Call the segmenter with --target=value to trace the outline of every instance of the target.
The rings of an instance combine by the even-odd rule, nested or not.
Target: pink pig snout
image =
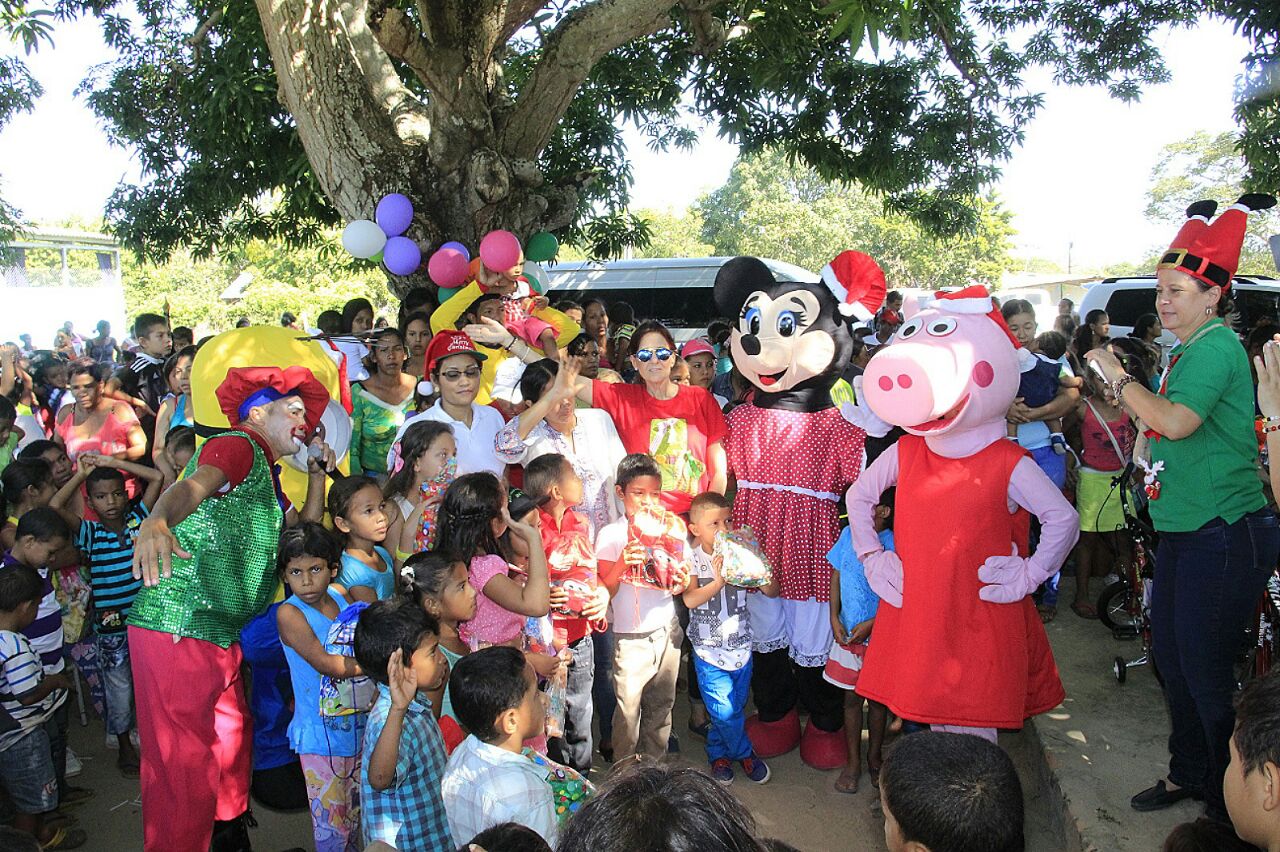
[[[902,427],[912,427],[941,417],[959,402],[967,388],[968,376],[960,377],[952,350],[939,346],[900,342],[887,347],[876,354],[869,363],[863,379],[863,391],[872,410],[884,420]]]

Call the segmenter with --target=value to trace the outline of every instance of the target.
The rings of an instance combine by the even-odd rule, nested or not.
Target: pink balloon
[[[499,271],[507,270],[519,265],[521,261],[522,252],[520,243],[516,236],[507,230],[496,230],[487,234],[481,241],[479,247],[479,255],[484,265],[490,270]]]
[[[452,288],[459,286],[466,281],[469,271],[469,260],[460,252],[452,248],[442,248],[432,254],[428,262],[428,273],[430,277],[439,287]]]

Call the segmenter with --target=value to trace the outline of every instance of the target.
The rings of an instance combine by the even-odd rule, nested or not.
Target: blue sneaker
[[[734,776],[730,759],[725,758],[714,760],[711,766],[713,779],[724,786],[728,786],[733,782]]]
[[[753,753],[739,763],[749,779],[755,783],[762,784],[768,781],[771,776],[770,770],[766,763]]]
[[[1050,444],[1055,454],[1062,455],[1066,455],[1070,449],[1066,442],[1063,434],[1059,433],[1052,433],[1050,436]]]

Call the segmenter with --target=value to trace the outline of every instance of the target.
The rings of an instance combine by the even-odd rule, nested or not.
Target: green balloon
[[[557,254],[559,245],[556,237],[549,232],[544,231],[533,234],[528,240],[525,249],[525,259],[535,262],[544,262],[552,260]]]
[[[384,254],[381,250],[375,254],[369,257],[368,260],[373,262],[376,264],[382,262]]]

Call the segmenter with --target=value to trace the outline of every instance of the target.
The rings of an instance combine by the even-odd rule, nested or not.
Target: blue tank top
[[[357,730],[357,719],[364,719],[362,714],[322,718],[319,713],[319,695],[321,675],[296,651],[286,644],[284,648],[294,693],[294,714],[288,728],[290,744],[296,753],[354,757],[360,753],[360,736],[363,732]],[[283,602],[300,610],[319,641],[324,644],[333,621],[318,610],[293,595]],[[342,610],[348,605],[342,594],[330,587],[327,591]]]
[[[171,430],[180,426],[194,426],[194,421],[187,411],[187,399],[186,395],[178,395],[176,398],[175,406],[170,418],[168,429]]]

